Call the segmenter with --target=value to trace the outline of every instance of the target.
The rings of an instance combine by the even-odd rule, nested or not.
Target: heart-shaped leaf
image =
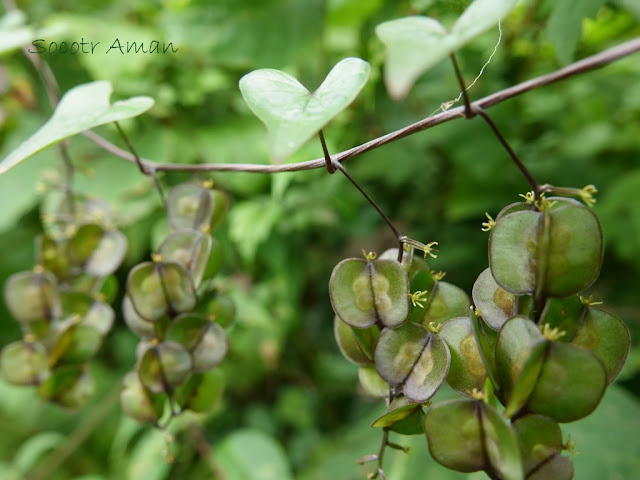
[[[77,86],[68,91],[61,99],[52,116],[43,126],[8,155],[0,164],[0,175],[19,163],[41,150],[66,138],[101,125],[134,117],[139,115],[152,107],[154,103],[153,98],[141,96],[109,104],[109,98],[112,91],[112,84],[107,81],[97,81]]]
[[[262,69],[251,72],[240,79],[239,86],[244,99],[252,111],[265,125],[268,131],[270,151],[275,162],[282,162],[296,151],[334,117],[352,102],[367,82],[370,72],[370,65],[362,59],[351,57],[342,60],[333,68],[319,88],[312,94],[292,76],[274,69]]]
[[[384,75],[385,83],[391,97],[395,99],[403,98],[410,90],[416,79],[439,61],[494,25],[514,8],[518,0],[476,0],[460,16],[449,33],[437,20],[428,17],[414,16],[385,22],[376,27],[376,33],[387,48]]]

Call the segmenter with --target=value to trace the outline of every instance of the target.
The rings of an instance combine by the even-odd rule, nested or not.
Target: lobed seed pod
[[[180,313],[192,311],[197,301],[195,288],[188,274],[182,265],[172,262],[146,262],[133,267],[127,279],[127,293],[134,308],[140,317],[149,321],[157,321],[167,315],[171,316]]]
[[[572,344],[548,340],[531,320],[525,317],[517,316],[506,322],[499,333],[496,345],[496,367],[498,376],[507,401],[505,415],[509,417],[522,410],[546,415],[559,422],[571,422],[587,416],[596,408],[603,396],[607,383],[606,371],[602,362],[590,351]]]
[[[448,384],[459,393],[470,398],[474,389],[479,391],[483,389],[487,376],[487,372],[480,351],[470,318],[467,316],[450,319],[443,324],[438,334],[447,345],[451,356],[450,368],[446,379]]]
[[[507,213],[498,215],[495,226],[491,231],[489,242],[489,261],[492,275],[499,286],[511,293],[555,297],[564,297],[580,292],[592,284],[598,276],[602,260],[603,249],[602,232],[599,221],[593,212],[576,201],[563,198],[551,198],[542,210],[526,210],[509,206]]]
[[[397,327],[405,322],[409,314],[409,284],[407,275],[401,264],[394,260],[385,259],[377,260],[364,260],[352,258],[341,261],[334,269],[329,284],[329,288],[332,305],[335,312],[346,324],[356,328],[367,328],[379,322],[384,326]]]
[[[390,385],[401,389],[406,398],[417,403],[425,403],[435,394],[445,380],[449,371],[451,357],[447,345],[438,335],[434,334],[418,324],[408,322],[396,329],[386,328],[381,332],[376,346],[374,360],[376,369],[381,378],[385,380]]]
[[[49,376],[48,358],[46,350],[43,345],[38,342],[34,342],[16,341],[5,346],[0,354],[0,371],[6,381],[15,385],[37,385],[43,382]]]
[[[122,390],[120,394],[121,405],[125,414],[137,421],[143,423],[157,423],[164,411],[165,398],[161,395],[153,393],[144,387],[139,378],[136,372],[129,372],[124,377]]]
[[[10,276],[5,283],[4,294],[8,309],[15,319],[24,324],[45,320],[49,320],[61,317],[61,306],[56,278],[49,272],[36,270],[16,273]]]
[[[431,455],[439,463],[448,468],[462,472],[472,472],[482,470],[492,473],[492,477],[507,480],[520,480],[524,479],[521,456],[515,431],[504,417],[493,407],[480,400],[461,399],[441,402],[431,407],[425,415],[423,425]]]
[[[194,183],[183,183],[173,187],[169,192],[167,196],[167,213],[171,227],[175,230],[189,230],[208,231],[211,226],[211,221],[214,213],[215,199],[213,192],[210,189]]]
[[[196,288],[200,285],[208,263],[212,245],[212,236],[196,230],[181,231],[173,232],[167,236],[157,251],[165,261],[177,263],[183,266],[190,276],[193,283]]]
[[[570,458],[560,455],[564,448],[561,431],[558,423],[549,417],[535,414],[530,414],[519,418],[513,424],[519,442],[525,477],[529,480],[572,480],[574,473],[573,463]]]
[[[228,348],[226,333],[221,326],[201,315],[193,314],[184,314],[175,318],[168,327],[165,336],[166,340],[178,343],[188,350],[192,356],[192,371],[196,373],[202,373],[206,372],[220,363],[226,355]]]
[[[191,356],[185,347],[175,342],[167,341],[149,347],[143,354],[138,367],[138,373],[141,383],[150,391],[155,394],[172,392],[174,388],[182,384],[188,377],[192,369],[193,364]]]

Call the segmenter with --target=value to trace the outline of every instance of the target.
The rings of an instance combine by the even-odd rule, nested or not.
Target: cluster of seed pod
[[[112,226],[110,207],[102,201],[53,191],[45,203],[50,208],[43,216],[44,233],[36,239],[36,265],[32,270],[16,273],[7,280],[3,291],[8,309],[22,327],[23,339],[9,344],[3,349],[0,359],[0,370],[7,381],[14,384],[36,386],[38,395],[47,400],[68,408],[81,407],[94,392],[94,382],[87,363],[98,351],[114,320],[114,312],[109,304],[117,291],[117,282],[112,274],[122,262],[127,248],[126,237]]]
[[[168,410],[170,417],[185,409],[202,412],[211,408],[220,395],[223,381],[219,371],[212,369],[222,361],[227,352],[227,338],[224,328],[232,322],[235,310],[231,300],[212,286],[211,279],[219,269],[221,258],[221,244],[210,233],[221,221],[228,208],[228,198],[223,192],[211,189],[208,184],[183,183],[172,188],[168,194],[166,205],[171,230],[152,257],[152,261],[137,265],[129,273],[123,305],[123,314],[128,327],[140,337],[136,369],[125,377],[121,400],[124,411],[137,421],[157,424]]]
[[[461,331],[459,327],[452,329],[454,318],[468,314],[470,302],[466,293],[455,285],[442,281],[443,274],[430,271],[426,261],[415,255],[412,246],[403,256],[402,264],[397,261],[398,249],[387,250],[380,257],[370,254],[364,259],[347,259],[337,264],[330,281],[330,296],[335,313],[334,330],[338,346],[346,358],[359,366],[359,377],[361,385],[370,395],[389,398],[388,411],[372,425],[407,434],[423,432],[420,426],[424,414],[421,406],[430,400],[445,380],[465,394],[473,388],[483,386],[484,370],[481,359],[477,357],[476,370],[480,370],[480,379],[460,378],[450,372],[452,365],[457,367],[457,356],[452,353],[448,340],[462,332],[473,341],[464,347],[472,353],[477,352],[472,331]]]
[[[587,416],[598,406],[607,386],[615,380],[626,359],[630,343],[629,332],[621,320],[578,295],[595,281],[600,271],[603,250],[602,231],[596,215],[576,199],[534,197],[529,194],[527,201],[506,206],[492,223],[489,244],[489,268],[480,274],[471,292],[475,308],[470,309],[468,297],[462,291],[435,278],[421,259],[407,255],[401,264],[393,259],[397,252],[384,253],[380,259],[347,259],[336,266],[330,281],[331,300],[336,316],[334,325],[337,342],[344,356],[360,366],[361,385],[372,394],[387,397],[387,411],[372,424],[405,434],[425,433],[433,458],[446,467],[463,472],[483,470],[492,478],[568,480],[573,477],[573,463],[560,453],[572,446],[563,443],[559,423],[571,422]],[[445,380],[455,390],[466,398],[442,402],[423,410]]]

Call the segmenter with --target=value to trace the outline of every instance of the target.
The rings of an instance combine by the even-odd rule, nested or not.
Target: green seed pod
[[[526,409],[532,412],[548,416],[559,422],[563,423],[575,421],[585,417],[594,411],[604,394],[607,384],[606,371],[601,361],[589,351],[575,345],[558,342],[547,342],[544,361],[534,389],[527,402]]]
[[[606,371],[601,361],[588,350],[571,344],[549,340],[542,335],[535,323],[524,317],[514,317],[505,323],[498,336],[496,347],[496,363],[498,375],[507,400],[505,415],[509,417],[524,408],[528,411],[548,416],[559,422],[571,422],[587,416],[596,408],[604,393],[606,386]]]
[[[421,409],[421,405],[407,399],[405,396],[399,396],[394,398],[388,406],[386,412],[372,423],[371,427],[390,427],[412,415],[416,411]]]
[[[57,318],[61,317],[61,306],[56,278],[50,273],[46,271],[25,271],[11,275],[5,283],[4,292],[5,299],[8,309],[15,319],[24,324]]]
[[[184,314],[175,318],[166,331],[166,339],[178,343],[186,348],[192,355],[192,370],[196,373],[204,373],[220,363],[226,355],[228,349],[226,333],[222,327],[216,323],[209,321],[206,317],[195,314]]]
[[[195,308],[195,312],[199,313],[207,317],[210,321],[214,321],[222,327],[226,328],[232,324],[235,318],[236,311],[235,304],[231,298],[220,291],[214,290],[208,290],[201,294],[200,300]]]
[[[495,350],[495,361],[498,380],[507,400],[505,415],[509,418],[523,407],[534,388],[544,361],[546,341],[536,325],[529,318],[521,316],[515,316],[505,323],[498,335]]]
[[[618,317],[601,309],[584,306],[585,310],[581,324],[571,341],[572,344],[588,349],[601,360],[606,372],[608,386],[617,378],[625,362],[630,349],[630,336],[628,328]]]
[[[142,338],[151,339],[156,338],[155,323],[144,319],[136,312],[128,295],[124,296],[122,304],[122,313],[126,324],[131,330]]]
[[[140,317],[149,321],[156,321],[167,315],[171,316],[180,313],[192,311],[196,304],[196,293],[192,282],[184,268],[180,264],[169,262],[146,262],[133,267],[127,279],[127,294],[130,298],[134,308]]]
[[[121,406],[126,415],[141,423],[157,423],[164,411],[165,397],[160,394],[155,394],[146,389],[140,381],[136,372],[128,372],[124,378],[122,390],[120,394]]]
[[[464,399],[447,401],[436,404],[427,411],[423,425],[431,455],[439,463],[448,468],[462,472],[472,472],[482,470],[493,473],[492,477],[507,480],[520,480],[524,478],[521,458],[516,434],[506,419],[493,407],[481,401]]]
[[[200,284],[207,265],[212,244],[212,240],[210,235],[194,230],[179,231],[169,234],[157,251],[165,261],[177,263],[183,266],[190,276],[196,289]]]
[[[226,215],[230,207],[230,201],[229,197],[226,193],[222,191],[217,189],[212,190],[214,201],[214,208],[213,213],[210,224],[212,231],[218,227]]]
[[[95,385],[94,380],[90,373],[83,367],[79,365],[69,365],[59,367],[52,371],[51,375],[37,389],[38,395],[43,399],[57,403],[61,406],[72,409],[78,408],[82,406],[93,396],[95,389]]]
[[[341,352],[346,359],[360,366],[365,366],[371,364],[373,360],[373,351],[379,332],[375,325],[366,329],[355,329],[345,323],[335,314],[334,321],[334,333],[336,341]],[[356,335],[362,331],[362,335]],[[364,341],[361,343],[359,337]]]
[[[18,341],[9,344],[4,347],[0,355],[0,371],[6,381],[15,385],[38,385],[48,377],[49,373],[47,352],[43,345],[38,342],[32,342]]]
[[[489,261],[492,274],[495,280],[504,290],[516,294],[529,294],[539,296],[563,297],[580,292],[593,283],[599,274],[603,251],[602,232],[599,221],[592,211],[573,200],[562,198],[550,198],[546,208],[539,210],[519,210],[509,206],[510,213],[499,215],[489,240]]]
[[[478,277],[473,287],[472,294],[474,304],[479,311],[485,323],[494,330],[498,331],[508,319],[518,314],[518,303],[521,298],[501,288],[495,281],[488,267]]]
[[[447,282],[437,281],[432,289],[429,293],[428,303],[424,309],[417,307],[412,313],[411,320],[417,321],[426,327],[431,323],[443,323],[452,318],[464,316],[468,314],[470,304],[468,295],[460,288]],[[422,315],[416,319],[415,314]]]
[[[561,456],[564,446],[562,440],[562,433],[557,422],[549,417],[533,414],[529,414],[518,419],[512,424],[518,437],[522,458],[524,471],[526,479],[571,480],[574,474],[573,464],[570,458]]]
[[[80,226],[66,242],[65,253],[71,266],[70,273],[75,276],[83,272],[92,277],[105,277],[113,273],[121,263],[127,250],[127,238],[119,231],[105,229],[102,225],[90,223]]]
[[[461,394],[470,397],[474,389],[479,391],[483,389],[487,375],[486,370],[473,329],[470,317],[455,317],[444,323],[438,334],[447,344],[451,357],[450,369],[446,379],[448,384],[455,390]]]
[[[225,379],[221,370],[217,369],[204,373],[191,375],[187,381],[176,389],[175,396],[176,401],[181,408],[190,410],[197,413],[206,413],[212,410],[216,405],[220,403],[224,389]]]
[[[335,312],[345,323],[356,328],[367,328],[379,321],[383,325],[391,327],[397,327],[406,321],[409,313],[409,284],[407,275],[403,267],[397,261],[384,259],[380,260],[361,260],[356,258],[343,260],[334,268],[329,284],[329,288],[332,305]]]
[[[401,387],[404,394],[408,399],[417,403],[425,403],[435,394],[447,377],[451,359],[448,347],[442,339],[421,326],[412,322],[408,322],[397,329],[385,328],[381,333],[376,346],[374,360],[376,369],[381,378],[394,387]]]
[[[183,183],[173,187],[169,192],[167,196],[167,211],[170,224],[174,230],[188,230],[209,231],[212,218],[214,211],[215,198],[213,192],[209,189],[194,183]]]
[[[358,368],[358,376],[360,384],[365,392],[372,397],[378,397],[382,398],[388,396],[390,387],[378,374],[373,365],[369,365]]]
[[[158,344],[147,349],[142,356],[138,368],[138,372],[141,383],[149,390],[153,393],[159,394],[163,392],[168,393],[172,392],[174,388],[183,383],[188,377],[192,369],[192,360],[191,356],[185,347],[175,342],[166,341]]]

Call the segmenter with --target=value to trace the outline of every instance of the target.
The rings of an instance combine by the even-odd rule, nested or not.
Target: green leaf
[[[387,48],[384,71],[385,82],[391,98],[400,99],[407,95],[417,78],[438,62],[496,24],[515,7],[518,0],[475,0],[462,14],[449,32],[434,18],[416,16],[403,18],[382,23],[376,27],[376,33]]]
[[[546,29],[546,33],[549,39],[554,45],[558,58],[562,64],[567,64],[574,60],[574,52],[581,35],[583,19],[587,17],[594,17],[600,8],[605,2],[605,0],[564,0],[551,3],[553,9],[549,18]]]
[[[42,127],[7,156],[0,164],[0,175],[19,163],[41,150],[66,138],[100,125],[137,116],[151,108],[154,102],[151,97],[133,97],[129,99],[109,104],[109,98],[112,91],[111,83],[104,81],[97,81],[74,87],[63,96],[52,116]]]
[[[282,162],[296,151],[335,116],[349,105],[356,97],[367,81],[370,71],[370,65],[362,59],[352,57],[341,60],[331,71],[319,88],[312,94],[293,77],[279,70],[267,69],[256,70],[242,77],[239,84],[243,97],[251,109],[266,126],[269,134],[271,153],[276,163]]]
[[[261,431],[249,429],[240,429],[229,435],[219,443],[214,451],[216,465],[224,472],[226,478],[237,480],[292,480],[293,478],[288,460],[282,447],[271,437]]]

